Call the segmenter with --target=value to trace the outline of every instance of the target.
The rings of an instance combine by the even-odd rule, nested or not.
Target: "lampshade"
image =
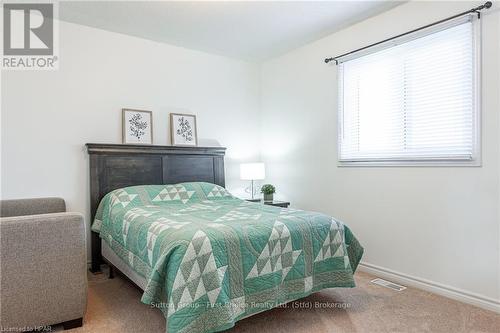
[[[240,178],[243,180],[261,180],[265,178],[265,167],[264,163],[258,162],[260,163],[246,163],[240,164]]]

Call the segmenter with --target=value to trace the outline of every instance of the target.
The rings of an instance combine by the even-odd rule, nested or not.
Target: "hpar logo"
[[[56,53],[56,35],[57,20],[55,20],[57,7],[54,3],[3,3],[3,46],[2,69],[25,70],[52,70],[58,68],[58,57]]]

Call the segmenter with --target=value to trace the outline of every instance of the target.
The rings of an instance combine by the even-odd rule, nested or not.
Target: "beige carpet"
[[[411,288],[398,292],[382,287],[374,285],[368,282],[375,277],[359,271],[356,275],[357,287],[352,289],[329,289],[312,295],[297,302],[293,302],[286,308],[274,309],[251,317],[238,322],[235,327],[227,332],[284,332],[288,333],[307,332],[428,332],[436,333],[441,332],[500,332],[500,315],[426,292]],[[140,303],[141,291],[118,275],[115,279],[109,280],[105,274],[95,276],[89,275],[89,295],[87,313],[84,320],[84,326],[69,332],[118,332],[122,333],[155,332],[165,332],[165,320],[159,310]],[[327,308],[329,304],[339,304],[337,308]],[[313,306],[322,303],[322,307]]]

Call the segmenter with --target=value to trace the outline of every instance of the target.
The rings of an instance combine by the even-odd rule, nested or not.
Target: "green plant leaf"
[[[264,184],[261,188],[261,193],[266,194],[272,194],[276,192],[275,186],[274,186],[271,184]]]

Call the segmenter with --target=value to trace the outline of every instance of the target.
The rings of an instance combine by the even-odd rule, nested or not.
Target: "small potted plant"
[[[273,185],[269,184],[266,184],[262,186],[261,191],[264,195],[264,201],[273,201],[273,195],[276,191],[275,187]]]

